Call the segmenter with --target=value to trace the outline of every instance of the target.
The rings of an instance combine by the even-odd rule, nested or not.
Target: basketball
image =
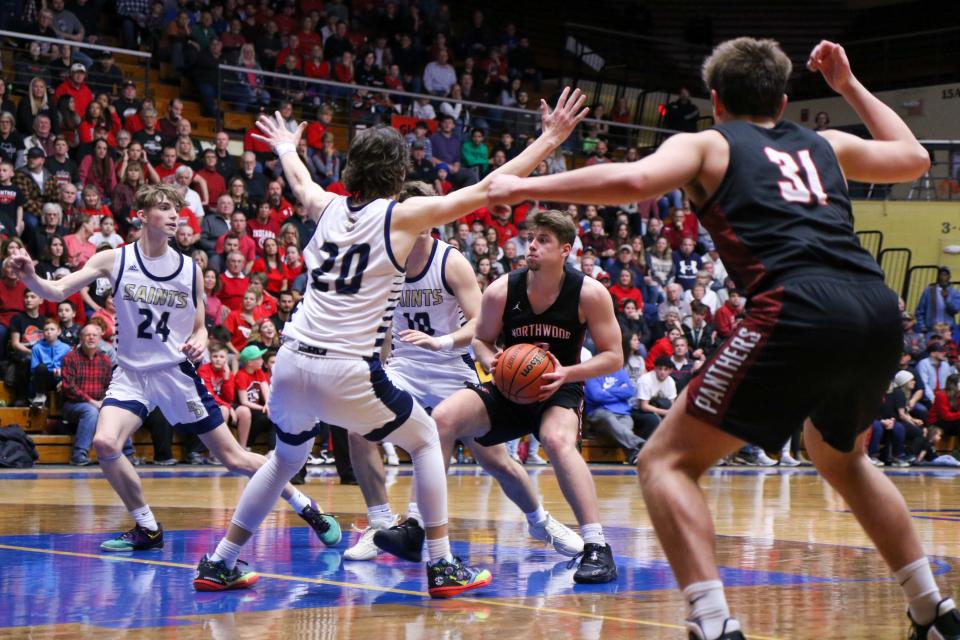
[[[493,382],[503,395],[511,401],[520,404],[530,404],[535,402],[543,385],[542,374],[554,372],[554,363],[546,351],[532,344],[517,344],[506,349],[501,356],[493,373]]]

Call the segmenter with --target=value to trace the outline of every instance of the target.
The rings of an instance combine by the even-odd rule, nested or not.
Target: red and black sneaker
[[[195,590],[205,592],[247,588],[252,587],[258,580],[259,576],[248,568],[247,563],[238,560],[233,569],[228,569],[223,561],[211,561],[208,556],[204,555],[197,568],[193,582]]]
[[[428,583],[428,592],[432,598],[449,598],[457,596],[469,591],[487,586],[492,583],[492,576],[488,570],[466,566],[459,558],[455,558],[452,562],[442,559],[427,564],[426,568]]]

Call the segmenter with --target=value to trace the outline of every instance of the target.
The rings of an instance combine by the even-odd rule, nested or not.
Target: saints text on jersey
[[[139,285],[131,283],[123,285],[123,299],[126,300],[160,306],[165,306],[177,308],[183,308],[187,306],[187,293],[173,289],[165,289],[161,287],[150,285]]]
[[[444,290],[439,288],[429,288],[427,289],[404,289],[401,293],[399,303],[400,307],[414,307],[437,306],[443,304],[444,298]]]

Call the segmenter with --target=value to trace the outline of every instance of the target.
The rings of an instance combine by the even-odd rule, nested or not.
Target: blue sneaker
[[[322,513],[316,503],[312,501],[310,506],[305,507],[302,512],[298,515],[309,524],[323,544],[329,547],[337,545],[341,541],[342,535],[341,529],[336,519],[331,515]]]

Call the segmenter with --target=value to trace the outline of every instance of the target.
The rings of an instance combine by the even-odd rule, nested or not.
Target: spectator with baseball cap
[[[269,350],[248,344],[239,354],[240,369],[235,376],[235,386],[238,405],[237,413],[250,411],[249,433],[238,428],[238,442],[245,447],[254,442],[260,433],[265,433],[269,450],[275,447],[275,428],[269,417],[267,406],[269,401],[270,385],[263,368],[263,357]],[[243,421],[238,426],[243,426]]]
[[[71,65],[68,78],[61,83],[54,93],[54,102],[57,102],[64,95],[70,95],[75,99],[76,114],[82,114],[86,113],[87,107],[94,98],[93,94],[86,82],[87,76],[87,68],[81,63],[77,62]]]
[[[941,266],[938,270],[936,282],[930,284],[923,292],[918,303],[915,313],[918,331],[925,333],[930,332],[935,325],[942,322],[948,324],[952,330],[956,323],[955,317],[960,311],[960,291],[951,285],[951,270],[945,266]]]

